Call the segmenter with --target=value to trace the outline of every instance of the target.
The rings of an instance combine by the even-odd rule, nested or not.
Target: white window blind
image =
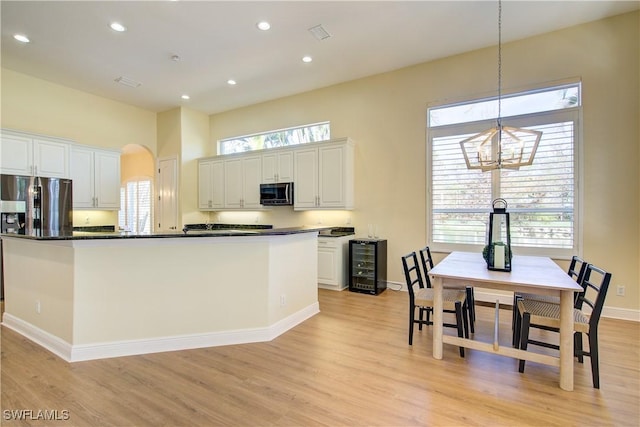
[[[459,142],[495,124],[495,120],[467,123],[459,123],[431,128],[428,133],[428,153],[431,168],[428,174],[428,199],[430,216],[427,223],[429,244],[436,250],[453,250],[482,247],[486,244],[487,227],[493,199],[506,198],[511,219],[511,239],[513,247],[522,248],[518,253],[542,254],[554,256],[568,256],[578,251],[578,210],[576,157],[577,152],[579,108],[568,108],[563,110],[553,109],[549,112],[537,113],[503,119],[503,125],[539,130],[543,133],[533,164],[516,170],[503,169],[486,172],[467,169]]]
[[[127,181],[121,188],[121,209],[119,212],[119,226],[121,229],[137,233],[150,233],[152,221],[151,215],[152,209],[152,184],[150,179],[146,178],[143,179]]]

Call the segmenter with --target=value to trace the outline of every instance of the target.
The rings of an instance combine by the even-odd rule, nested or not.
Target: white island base
[[[3,236],[5,287],[5,310],[2,323],[70,362],[148,353],[263,341],[269,341],[319,312],[317,289],[317,232],[295,234],[229,237],[225,236],[78,240],[36,240]]]

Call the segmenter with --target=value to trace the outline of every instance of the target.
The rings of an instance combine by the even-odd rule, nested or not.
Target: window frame
[[[556,259],[569,259],[574,255],[582,255],[583,229],[582,225],[583,203],[582,184],[584,180],[583,168],[582,107],[578,106],[556,110],[506,117],[502,117],[503,126],[526,127],[557,122],[574,121],[573,160],[574,174],[573,179],[574,193],[573,216],[573,232],[574,236],[572,248],[559,248],[520,246],[513,247],[514,254],[519,255],[549,256]],[[487,129],[495,125],[496,119],[489,119],[479,121],[457,124],[437,126],[431,129],[427,124],[426,141],[426,234],[426,239],[433,252],[469,251],[478,252],[483,250],[483,245],[445,243],[433,241],[433,225],[432,221],[433,213],[433,146],[432,142],[434,138],[464,134],[473,134]],[[485,173],[492,174],[491,185],[492,199],[499,189],[499,180],[494,177],[500,173],[499,169]],[[440,108],[444,105],[456,105],[448,103],[429,106],[429,108]],[[492,207],[488,205],[485,211],[488,219]]]
[[[306,124],[261,132],[225,138],[218,140],[216,146],[216,152],[218,156],[231,155],[236,154],[247,153],[255,151],[260,151],[279,148],[283,148],[312,143],[329,141],[331,138],[331,125],[330,120]],[[236,151],[228,153],[222,153],[222,147],[225,142],[243,139],[246,138],[253,138],[263,136],[273,135],[289,131],[294,131],[302,129],[315,127],[325,125],[328,127],[328,132],[327,139],[316,141],[310,141],[302,142],[298,144],[294,144],[276,147],[260,148],[242,151]]]

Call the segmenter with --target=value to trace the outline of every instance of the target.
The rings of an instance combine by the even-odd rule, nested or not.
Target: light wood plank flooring
[[[407,344],[408,294],[389,290],[378,296],[319,290],[321,313],[271,342],[137,356],[69,364],[8,329],[2,328],[1,405],[4,425],[127,426],[369,426],[551,425],[636,426],[640,425],[640,324],[607,319],[601,321],[601,390],[592,389],[590,365],[575,363],[575,392],[565,392],[558,388],[558,368],[528,362],[524,375],[517,372],[517,360],[470,350],[463,360],[455,347],[446,345],[442,362],[431,357],[431,327],[415,333],[413,347]],[[7,420],[7,410],[68,410],[69,421]],[[493,310],[489,307],[478,307],[477,335],[491,341]],[[510,344],[510,310],[501,310],[501,345]]]

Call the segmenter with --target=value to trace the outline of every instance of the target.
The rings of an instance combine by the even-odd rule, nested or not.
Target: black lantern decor
[[[483,252],[483,255],[486,261],[489,270],[502,271],[511,271],[511,264],[512,256],[510,240],[510,225],[509,214],[506,210],[507,206],[507,202],[503,199],[495,199],[492,204],[494,209],[490,214],[489,220],[488,243]]]

